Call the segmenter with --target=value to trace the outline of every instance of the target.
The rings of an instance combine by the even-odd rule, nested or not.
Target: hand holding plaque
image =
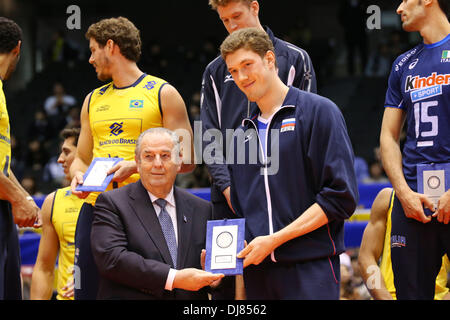
[[[83,184],[77,186],[76,190],[79,191],[90,191],[88,192],[97,191],[102,192],[106,190],[107,187],[113,178],[114,174],[107,174],[107,172],[119,162],[123,160],[123,158],[94,158],[91,164],[86,172],[83,177]]]
[[[207,226],[206,252],[205,271],[213,273],[222,273],[226,275],[237,275],[243,273],[243,259],[237,258],[237,253],[241,251],[244,247],[245,219],[229,219],[227,220],[218,220],[208,221]]]
[[[417,165],[417,178],[418,186],[417,184],[418,193],[421,193],[427,195],[429,199],[433,202],[435,210],[436,210],[440,198],[446,191],[450,189],[450,164],[446,163],[439,163],[435,164],[421,164]],[[433,214],[429,209],[425,208],[424,211],[425,215],[429,216]]]

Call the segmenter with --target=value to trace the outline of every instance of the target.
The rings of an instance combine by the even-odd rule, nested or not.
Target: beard
[[[111,75],[110,74],[98,73],[97,74],[97,78],[101,81],[105,82],[111,79]]]
[[[105,69],[108,69],[110,62],[108,58],[106,57],[102,57],[99,65],[94,65],[94,67],[98,70],[97,73],[97,78],[101,81],[107,81],[111,79],[112,77],[113,76],[109,73],[107,73],[106,74]],[[101,67],[98,66],[100,65]]]

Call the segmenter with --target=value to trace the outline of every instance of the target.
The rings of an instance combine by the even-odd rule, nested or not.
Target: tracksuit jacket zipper
[[[244,119],[242,123],[244,125],[245,122],[248,121],[252,124],[255,129],[259,144],[261,153],[263,155],[264,175],[264,181],[265,191],[267,203],[268,217],[269,231],[269,235],[274,234],[273,227],[272,212],[271,195],[269,185],[267,166],[268,166],[267,160],[268,138],[272,121],[277,114],[283,109],[288,108],[295,108],[295,106],[288,105],[290,106],[285,106],[281,107],[273,114],[269,120],[266,131],[265,140],[265,150],[263,150],[261,140],[259,135],[258,128],[253,119]],[[271,259],[273,262],[277,262],[273,250],[271,253]]]

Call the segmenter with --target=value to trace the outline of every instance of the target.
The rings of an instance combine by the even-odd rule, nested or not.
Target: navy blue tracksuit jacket
[[[283,228],[299,217],[304,211],[317,202],[327,215],[329,223],[310,233],[291,240],[277,248],[272,255],[272,260],[279,262],[298,262],[334,256],[344,251],[344,220],[352,215],[358,202],[358,187],[353,165],[354,156],[343,116],[337,106],[327,98],[291,87],[282,106],[274,115],[267,128],[266,155],[262,155],[256,121],[257,113],[243,121],[242,131],[236,133],[233,142],[234,151],[229,160],[232,164],[228,164],[231,180],[231,197],[233,207],[238,215],[246,218],[246,239],[248,243],[256,237],[273,233]],[[258,158],[256,162],[254,150],[258,150]]]
[[[201,112],[202,130],[215,129],[220,130],[223,140],[223,149],[221,153],[214,156],[218,159],[222,159],[213,164],[206,164],[212,177],[211,200],[214,202],[226,200],[221,192],[230,185],[230,178],[225,161],[225,156],[227,151],[226,140],[226,129],[237,129],[246,117],[257,110],[256,104],[248,102],[247,98],[236,85],[223,59],[219,56],[206,67],[203,77],[201,96]],[[306,51],[291,44],[275,37],[270,29],[265,28],[274,46],[279,70],[278,75],[284,83],[301,89],[305,91],[316,92],[316,79],[311,59]],[[209,143],[205,142],[204,147]]]

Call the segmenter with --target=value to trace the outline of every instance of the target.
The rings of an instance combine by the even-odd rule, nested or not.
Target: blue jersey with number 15
[[[400,108],[406,112],[407,137],[403,150],[403,170],[406,180],[411,188],[417,192],[417,164],[446,163],[450,162],[450,34],[445,39],[433,44],[420,44],[411,50],[398,57],[394,63],[390,74],[386,96],[385,107]]]

